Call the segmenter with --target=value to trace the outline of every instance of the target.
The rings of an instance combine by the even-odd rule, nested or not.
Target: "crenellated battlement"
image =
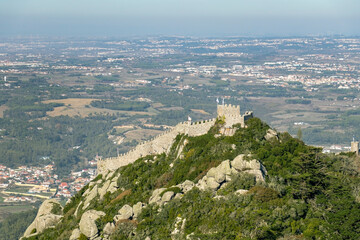
[[[151,139],[140,143],[134,148],[127,152],[116,157],[112,157],[101,160],[98,161],[98,173],[100,174],[109,171],[114,171],[120,167],[131,163],[144,156],[154,154],[160,154],[166,152],[168,152],[178,134],[184,134],[190,136],[199,136],[207,133],[216,122],[216,118],[206,120],[193,122],[187,121],[179,123],[171,129],[166,131]],[[245,125],[245,120],[252,117],[252,112],[246,112],[242,117],[240,114],[240,106],[226,105],[218,105],[217,110],[217,117],[225,117],[225,128],[231,128],[234,124],[238,124],[240,123],[243,128]]]
[[[240,114],[240,106],[238,105],[225,104],[223,105],[218,105],[217,108],[217,116],[220,117],[224,116],[226,117],[230,116],[234,117],[234,116],[238,117],[242,116]]]

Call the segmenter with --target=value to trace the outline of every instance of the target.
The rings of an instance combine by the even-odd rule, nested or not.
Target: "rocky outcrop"
[[[181,189],[182,193],[185,193],[191,190],[195,185],[192,181],[188,180],[186,180],[182,183],[175,186],[178,187]]]
[[[138,218],[138,217],[140,214],[142,210],[146,205],[141,202],[139,202],[134,205],[133,206],[133,218],[136,218],[134,219]]]
[[[105,213],[101,211],[91,210],[87,210],[82,216],[79,225],[80,230],[85,236],[89,238],[93,238],[97,236],[98,232],[98,229],[96,224],[95,221],[99,218],[106,215],[105,214]]]
[[[32,223],[27,229],[24,234],[24,237],[28,237],[39,234],[48,228],[53,227],[61,220],[62,216],[62,215],[55,214],[53,213],[55,209],[56,208],[62,212],[62,208],[60,204],[57,200],[53,199],[50,199],[43,202],[39,209],[36,217]]]
[[[246,173],[251,174],[255,176],[257,181],[264,181],[265,179],[266,171],[263,165],[259,161],[255,159],[249,160],[244,159],[245,155],[243,154],[238,155],[233,161],[225,160],[218,166],[210,169],[205,176],[201,179],[199,181],[196,185],[200,190],[205,190],[209,189],[210,190],[215,191],[224,186],[226,183],[231,181],[231,175],[236,174]]]
[[[117,221],[131,219],[133,216],[133,208],[127,204],[123,206],[118,212],[119,214],[114,217],[114,221],[117,222]]]
[[[167,189],[165,188],[161,188],[154,190],[152,196],[150,197],[149,204],[156,203],[154,204],[162,205],[174,199],[180,198],[187,192],[191,190],[195,186],[201,190],[207,190],[216,191],[221,188],[225,187],[227,183],[231,181],[231,176],[235,174],[247,173],[255,176],[256,181],[265,181],[266,169],[259,161],[255,159],[251,159],[251,156],[245,156],[244,154],[239,154],[233,161],[227,160],[220,163],[217,167],[211,168],[203,178],[199,180],[197,184],[195,184],[191,181],[187,180],[180,184],[171,187]],[[180,192],[175,194],[171,189],[175,187],[180,188]],[[242,194],[244,193],[239,191],[238,194]],[[252,160],[246,160],[247,157]]]
[[[102,200],[107,191],[108,188],[111,182],[109,181],[111,180],[107,180],[103,185],[102,187],[98,189],[98,193],[99,193],[100,200]]]
[[[71,235],[69,239],[70,240],[78,240],[81,234],[80,230],[77,228],[73,230]]]
[[[247,193],[248,193],[249,190],[242,189],[238,189],[240,190],[235,191],[235,194],[239,195],[243,195]]]
[[[157,204],[161,204],[162,198],[161,193],[167,189],[165,188],[161,188],[154,190],[152,195],[149,200],[149,204],[155,203]]]
[[[270,128],[269,130],[268,128],[266,135],[263,137],[267,140],[271,140],[269,139],[274,138],[278,139],[278,133],[274,130]]]
[[[89,206],[91,201],[98,195],[98,185],[96,185],[87,193],[86,191],[83,196],[85,196],[85,199],[84,204],[82,209],[84,210],[85,209]]]
[[[104,236],[104,237],[108,238],[111,234],[115,232],[116,227],[114,223],[110,222],[108,223],[104,226],[103,232]]]
[[[239,172],[249,173],[250,174],[255,175],[257,181],[265,181],[265,176],[267,172],[264,166],[257,160],[256,159],[248,160],[245,159],[246,156],[243,154],[238,155],[232,162],[231,160],[231,166]]]

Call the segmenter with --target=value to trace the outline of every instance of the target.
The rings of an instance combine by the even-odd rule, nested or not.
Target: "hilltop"
[[[251,113],[240,115],[240,108],[233,106],[218,106],[218,118],[198,123],[182,122],[175,128],[151,141],[139,145],[128,154],[99,161],[99,175],[79,192],[63,207],[55,200],[44,201],[34,221],[25,232],[26,239],[223,239],[360,239],[360,192],[359,159],[352,153],[343,153],[339,155],[328,155],[321,153],[321,149],[305,145],[301,140],[293,138],[287,133],[278,133]]]

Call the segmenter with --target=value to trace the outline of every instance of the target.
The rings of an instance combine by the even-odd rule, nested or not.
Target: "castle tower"
[[[217,105],[217,115],[218,117],[222,117],[225,116],[225,118],[230,118],[236,116],[240,117],[240,105],[234,106],[230,104],[225,104],[223,105]]]
[[[354,140],[351,142],[351,150],[349,151],[354,152],[355,152],[358,157],[359,153],[359,142]]]
[[[235,124],[241,123],[242,126],[243,124],[243,119],[240,113],[240,107],[239,105],[235,106],[230,104],[225,104],[223,105],[217,105],[217,117],[220,118],[225,118],[225,127],[228,128]]]

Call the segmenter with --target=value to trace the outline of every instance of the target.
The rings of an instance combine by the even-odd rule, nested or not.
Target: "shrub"
[[[249,190],[248,194],[253,194],[255,200],[261,202],[267,202],[271,200],[277,199],[279,194],[275,190],[261,186],[254,186]]]
[[[171,191],[175,193],[175,194],[180,193],[181,193],[181,189],[178,187],[173,187],[169,188],[163,191],[160,195],[162,197],[166,192],[170,192]]]
[[[243,174],[235,174],[231,176],[231,181],[223,188],[218,191],[218,193],[222,195],[226,195],[240,189],[245,189],[247,190],[256,185],[256,180],[254,176],[250,174],[245,173]]]

